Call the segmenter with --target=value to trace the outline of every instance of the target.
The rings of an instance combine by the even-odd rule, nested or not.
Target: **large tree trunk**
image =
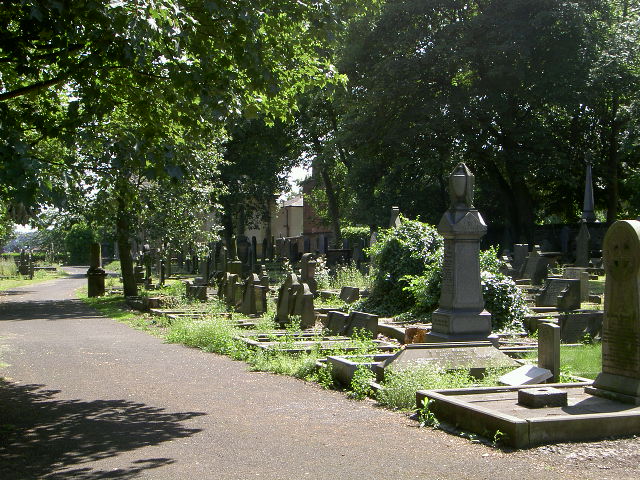
[[[133,259],[131,255],[130,230],[130,219],[125,198],[123,198],[123,193],[119,192],[117,199],[117,207],[118,205],[116,224],[117,241],[123,282],[124,296],[133,296],[137,295],[137,290],[134,273],[133,264]]]
[[[336,248],[340,248],[340,243],[342,238],[340,224],[339,203],[335,189],[328,170],[329,170],[327,165],[323,164],[320,169],[327,196],[329,214],[331,223],[335,236],[335,244]]]

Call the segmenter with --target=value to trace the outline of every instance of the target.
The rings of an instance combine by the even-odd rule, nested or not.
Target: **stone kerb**
[[[604,318],[602,330],[602,371],[597,377],[592,386],[586,389],[588,393],[638,405],[640,404],[640,222],[635,220],[622,220],[614,223],[609,229],[604,240],[603,253],[606,276],[605,287]]]

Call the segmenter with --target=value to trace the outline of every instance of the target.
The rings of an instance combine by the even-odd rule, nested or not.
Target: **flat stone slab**
[[[381,368],[385,369],[391,366],[395,368],[409,368],[424,365],[433,365],[447,369],[469,369],[471,374],[480,376],[488,367],[515,367],[520,366],[517,362],[493,346],[490,342],[479,341],[477,342],[457,342],[425,343],[407,344],[391,358],[382,363]]]
[[[499,382],[505,385],[514,386],[536,384],[542,383],[553,376],[550,370],[538,367],[534,365],[524,365],[504,375],[499,378]]]
[[[529,387],[491,387],[450,390],[418,391],[416,395],[419,408],[425,398],[430,400],[429,407],[439,420],[453,424],[462,429],[491,437],[498,431],[505,435],[503,442],[517,448],[527,448],[539,445],[563,442],[596,440],[614,436],[640,435],[640,407],[586,394],[584,388],[592,382],[569,384],[550,384],[546,387],[553,387],[567,392],[567,407],[529,408],[518,404],[518,391]]]

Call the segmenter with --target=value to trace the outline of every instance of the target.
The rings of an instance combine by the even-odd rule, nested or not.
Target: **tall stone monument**
[[[92,297],[103,296],[105,293],[105,283],[106,271],[102,268],[101,247],[100,243],[92,243],[90,246],[90,267],[87,271],[88,285],[88,297]]]
[[[228,250],[230,261],[227,261],[227,271],[231,274],[242,275],[242,263],[238,256],[238,252],[236,238],[235,236],[232,236],[230,240]]]
[[[603,243],[603,256],[606,275],[605,287],[604,316],[602,331],[602,371],[597,377],[592,386],[586,388],[587,393],[633,404],[640,405],[640,220],[622,220],[614,223],[608,230]]]
[[[592,176],[592,165],[591,158],[587,158],[586,165],[585,185],[583,205],[583,210],[581,218],[588,222],[596,222],[596,217],[594,211],[594,198]]]
[[[491,314],[485,310],[481,284],[479,258],[480,240],[486,233],[487,227],[481,215],[473,206],[474,186],[474,176],[464,163],[459,163],[450,176],[449,181],[450,208],[443,216],[438,226],[438,231],[444,238],[444,251],[442,288],[438,308],[432,315],[432,330],[429,336],[431,341],[455,341],[486,340],[491,333]]]
[[[576,254],[575,267],[589,267],[589,256],[590,248],[589,250],[590,234],[588,229],[586,220],[582,219],[580,223],[580,226],[578,234],[576,238]]]

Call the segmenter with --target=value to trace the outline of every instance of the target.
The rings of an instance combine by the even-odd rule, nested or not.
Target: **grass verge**
[[[21,276],[17,276],[12,278],[8,278],[0,279],[0,291],[4,291],[12,288],[39,283],[49,280],[51,280],[65,277],[69,275],[61,269],[57,269],[55,272],[43,271],[34,271],[34,279],[25,278]]]

